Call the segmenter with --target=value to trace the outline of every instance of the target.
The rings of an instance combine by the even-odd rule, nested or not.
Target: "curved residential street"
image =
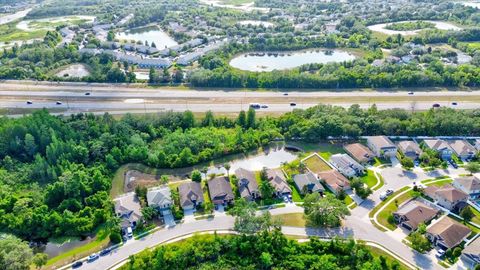
[[[465,169],[452,169],[438,170],[426,173],[419,169],[409,172],[404,171],[398,166],[379,169],[385,180],[385,184],[362,203],[351,211],[351,215],[346,218],[343,227],[336,229],[319,229],[292,227],[282,227],[282,231],[287,235],[308,236],[316,236],[330,238],[335,236],[346,237],[373,242],[385,248],[409,264],[422,269],[445,269],[437,263],[436,259],[424,254],[420,254],[401,242],[401,240],[392,236],[393,232],[383,232],[374,227],[369,218],[369,213],[376,205],[380,203],[379,194],[389,188],[396,190],[411,185],[416,181],[420,181],[444,175],[456,176],[465,173]],[[191,219],[174,227],[159,230],[138,240],[129,240],[126,244],[93,262],[84,264],[81,269],[93,270],[111,268],[125,260],[130,256],[144,250],[183,236],[206,231],[224,231],[233,229],[234,217],[219,213],[212,219],[195,220]],[[274,215],[303,212],[303,208],[291,203],[285,207],[268,210]]]

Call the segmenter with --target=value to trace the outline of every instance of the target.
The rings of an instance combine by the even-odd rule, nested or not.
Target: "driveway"
[[[188,210],[184,210],[184,221],[185,223],[189,222],[193,222],[195,221],[194,210],[192,209]]]
[[[170,210],[165,210],[161,212],[164,220],[164,223],[167,228],[170,227],[174,227],[176,224],[174,220],[174,218]]]

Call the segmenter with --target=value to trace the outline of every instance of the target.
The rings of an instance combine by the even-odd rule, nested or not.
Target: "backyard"
[[[303,161],[307,168],[311,170],[314,173],[319,173],[324,171],[328,171],[332,169],[325,161],[316,154],[312,154],[311,156],[303,160]]]

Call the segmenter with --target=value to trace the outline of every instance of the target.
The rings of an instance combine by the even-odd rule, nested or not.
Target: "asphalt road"
[[[265,104],[269,106],[258,110],[268,112],[287,112],[297,108],[305,109],[321,103],[347,107],[357,103],[363,108],[367,108],[374,104],[380,109],[402,108],[408,110],[426,110],[431,108],[434,103],[444,106],[461,109],[473,109],[480,108],[480,92],[458,91],[417,91],[412,94],[405,91],[394,92],[388,91],[361,91],[339,92],[326,91],[304,92],[293,91],[288,93],[271,91],[233,91],[211,90],[183,90],[168,88],[148,88],[136,86],[104,84],[68,83],[63,84],[49,83],[15,82],[0,82],[0,108],[9,109],[30,109],[47,108],[66,113],[91,112],[101,113],[106,112],[122,114],[128,112],[136,113],[190,110],[194,112],[203,112],[210,110],[217,112],[235,112],[248,109],[248,103],[256,103]],[[63,104],[58,105],[55,101],[59,101]],[[29,100],[33,104],[26,104]],[[294,107],[289,103],[296,103]]]

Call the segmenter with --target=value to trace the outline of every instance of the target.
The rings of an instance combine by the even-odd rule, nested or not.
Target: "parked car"
[[[441,258],[445,255],[445,251],[441,249],[437,249],[435,253],[435,255],[437,258]]]
[[[70,266],[74,269],[81,267],[83,264],[83,262],[82,261],[77,261],[75,262]]]
[[[383,200],[385,200],[388,196],[392,195],[394,191],[391,189],[390,189],[386,190],[387,191],[381,193],[380,195],[380,199]]]
[[[389,196],[393,194],[395,192],[391,189],[387,189],[386,192],[387,196]]]
[[[109,248],[105,248],[107,249],[102,249],[104,250],[100,251],[99,255],[102,256],[104,256],[110,253],[111,251],[111,249]]]
[[[453,168],[458,169],[458,166],[456,162],[452,160],[449,162]]]
[[[90,255],[87,259],[88,262],[92,262],[98,259],[99,257],[99,255],[95,253],[94,253]]]
[[[127,236],[128,238],[132,238],[133,236],[133,232],[131,227],[128,227],[127,230]]]
[[[26,104],[30,105],[34,103],[33,102],[29,100],[25,102],[27,103]]]
[[[283,197],[285,203],[288,203],[289,201],[288,197]]]

